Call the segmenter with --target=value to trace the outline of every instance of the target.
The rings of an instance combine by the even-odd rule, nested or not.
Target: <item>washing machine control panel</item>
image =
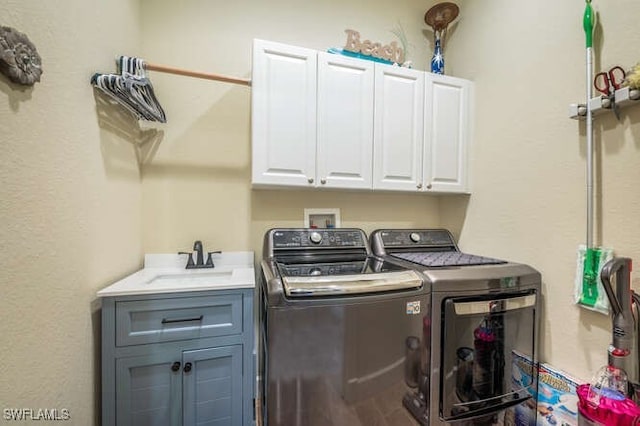
[[[367,242],[363,231],[356,229],[287,229],[283,230],[275,230],[272,235],[273,249],[287,249],[296,248],[305,249],[341,247],[358,248],[366,247]]]

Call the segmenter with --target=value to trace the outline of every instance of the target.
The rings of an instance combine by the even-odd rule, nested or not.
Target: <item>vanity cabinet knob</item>
[[[192,368],[192,363],[188,362],[184,365],[183,371],[186,373],[190,372]]]
[[[181,363],[179,362],[174,362],[171,367],[171,369],[174,373],[175,372],[179,371]]]
[[[420,183],[418,183],[417,186],[418,189],[421,189],[423,185]]]
[[[426,187],[427,189],[431,189],[432,187],[431,183],[430,185],[429,183]]]
[[[308,183],[312,184],[314,181],[314,179],[312,178],[308,178]]]
[[[326,184],[327,180],[326,182],[326,179],[321,179],[321,184],[324,184],[322,185]]]

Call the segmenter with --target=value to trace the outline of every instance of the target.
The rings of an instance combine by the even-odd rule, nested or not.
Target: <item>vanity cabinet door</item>
[[[471,115],[473,98],[473,86],[470,81],[454,77],[431,74],[427,74],[425,85],[425,116],[424,184],[426,190],[435,192],[464,193],[469,191],[467,156],[468,147],[471,133],[472,119]]]
[[[118,426],[171,426],[180,425],[182,410],[180,397],[182,385],[182,366],[179,361],[181,356],[181,352],[174,350],[153,352],[147,355],[116,359],[116,417]]]
[[[254,40],[253,51],[252,96],[252,184],[263,185],[312,186],[315,182],[316,170],[316,95],[317,52],[313,50],[260,40]]]
[[[183,352],[183,403],[184,425],[194,425],[241,426],[248,423],[248,418],[243,424],[242,395],[243,372],[242,367],[242,345],[229,346],[189,351]]]
[[[422,163],[424,107],[424,72],[405,68],[376,64],[375,79],[375,103],[374,162],[373,189],[416,191],[422,188]]]
[[[317,187],[371,189],[372,175],[373,110],[374,100],[374,63],[340,55],[318,52],[318,88],[317,149]]]

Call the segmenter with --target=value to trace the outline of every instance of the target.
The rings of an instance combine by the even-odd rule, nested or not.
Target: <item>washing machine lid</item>
[[[332,297],[362,295],[403,290],[420,289],[424,283],[423,276],[411,268],[386,261],[379,257],[371,256],[369,245],[364,231],[356,228],[322,229],[290,228],[277,228],[268,231],[265,237],[265,246],[263,254],[268,262],[271,262],[273,275],[280,279],[285,297],[293,298]]]

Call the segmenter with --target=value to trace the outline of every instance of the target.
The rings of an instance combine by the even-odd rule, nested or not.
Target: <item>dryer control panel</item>
[[[450,250],[456,249],[456,245],[450,232],[444,229],[426,229],[412,230],[409,229],[405,230],[381,230],[376,232],[377,237],[381,240],[382,245],[389,250],[396,248],[406,247],[417,248],[434,248]]]

